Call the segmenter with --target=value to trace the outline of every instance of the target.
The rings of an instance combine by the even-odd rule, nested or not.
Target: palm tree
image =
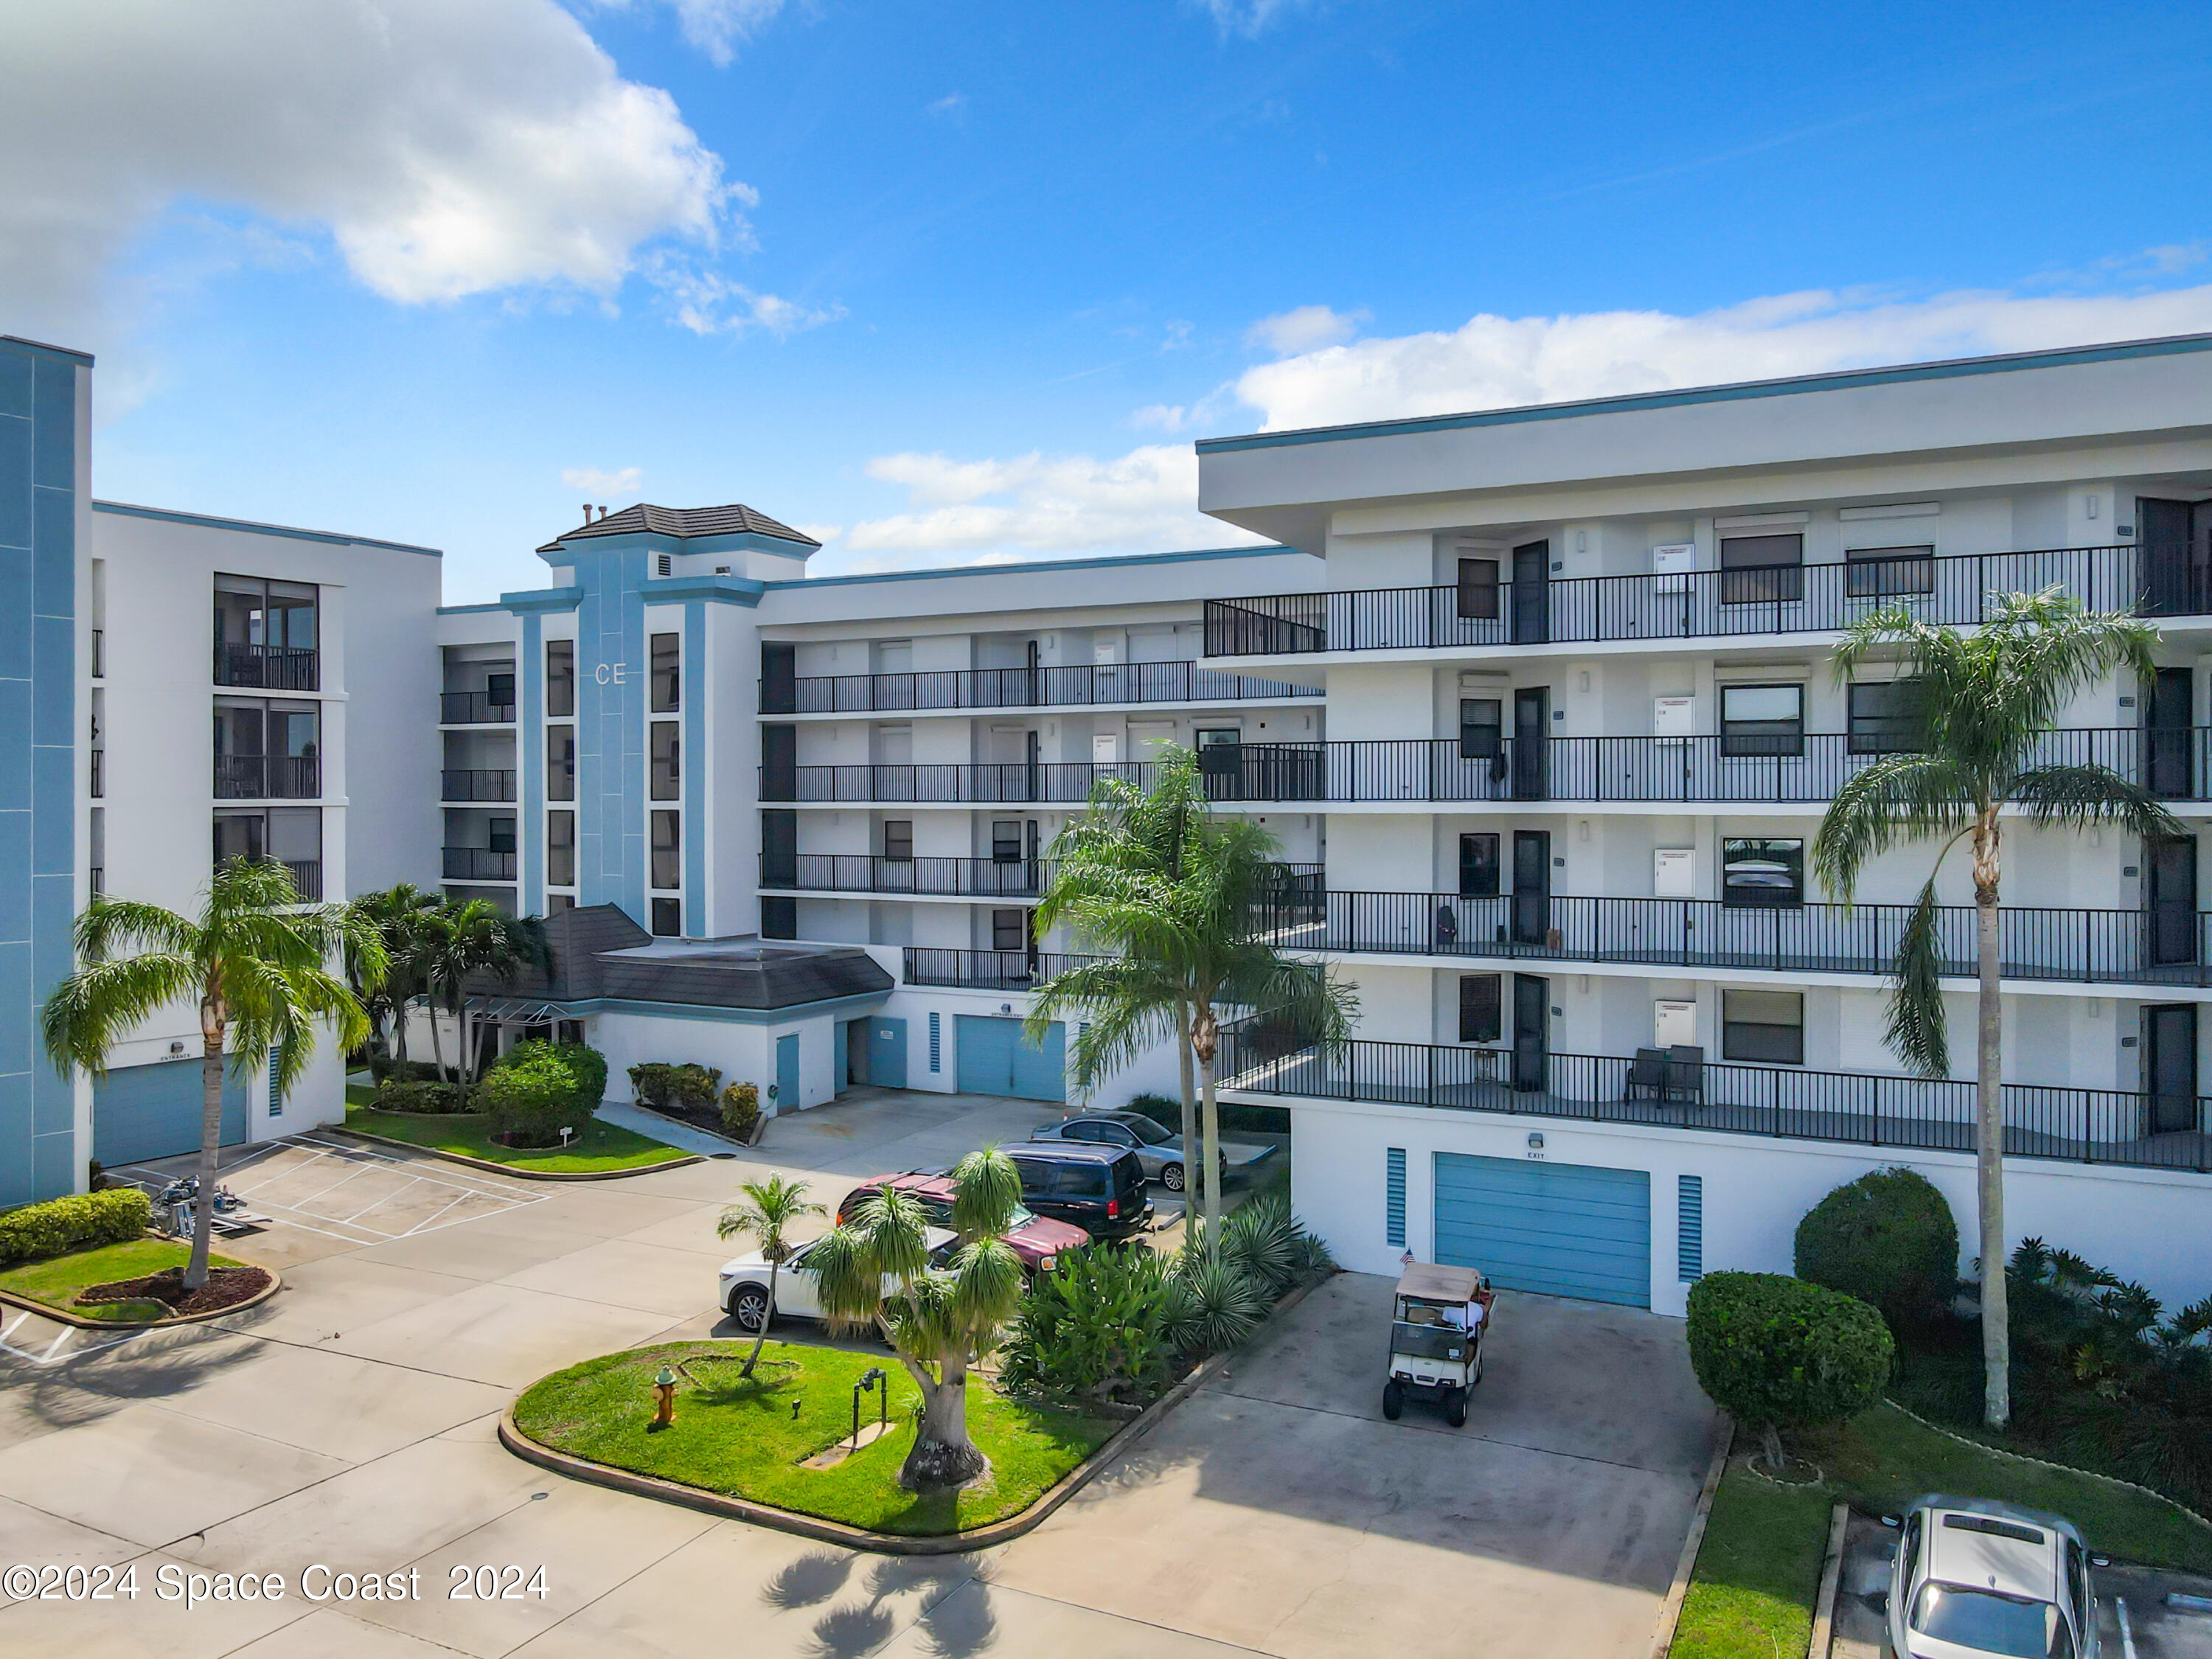
[[[727,1239],[750,1235],[758,1241],[763,1256],[769,1265],[769,1309],[774,1309],[776,1279],[781,1265],[790,1257],[793,1248],[786,1233],[800,1218],[825,1213],[823,1206],[805,1198],[810,1184],[771,1173],[767,1178],[747,1182],[740,1187],[741,1199],[724,1207],[717,1224],[718,1237]],[[751,1377],[766,1340],[769,1321],[763,1318],[754,1346],[743,1367],[742,1376]]]
[[[1087,812],[1067,826],[1054,843],[1054,878],[1036,910],[1039,933],[1064,919],[1079,939],[1102,954],[1064,970],[1037,988],[1026,1028],[1038,1040],[1057,1018],[1081,1014],[1069,1054],[1070,1078],[1084,1093],[1163,1041],[1173,1041],[1197,1066],[1202,1115],[1203,1222],[1209,1232],[1220,1220],[1218,1068],[1221,1014],[1237,1007],[1260,1012],[1303,1042],[1337,1045],[1349,1035],[1358,999],[1322,963],[1285,956],[1269,936],[1280,884],[1276,839],[1248,817],[1213,816],[1194,752],[1171,746],[1164,752],[1152,790],[1142,793],[1127,780],[1103,780]]]
[[[956,1189],[950,1221],[959,1247],[945,1267],[932,1266],[927,1218],[913,1195],[893,1188],[866,1201],[811,1248],[807,1264],[817,1274],[822,1308],[835,1328],[873,1328],[888,1342],[921,1392],[923,1414],[899,1479],[910,1490],[927,1492],[957,1488],[981,1475],[989,1465],[969,1432],[966,1416],[966,1378],[977,1359],[993,1346],[1019,1304],[1024,1283],[1019,1259],[1004,1239],[1020,1200],[1019,1175],[1005,1154],[990,1146],[965,1156],[951,1170]]]
[[[456,1034],[455,1079],[461,1081],[476,1068],[483,1022],[472,1042],[466,1018],[471,979],[494,982],[510,980],[523,969],[544,960],[544,927],[539,919],[510,917],[485,899],[471,899],[456,903],[448,900],[434,913],[423,941],[423,976],[431,1006],[434,1048],[440,1046],[436,1018],[441,1006],[455,1024]]]
[[[2003,818],[2019,814],[2040,826],[2114,825],[2138,837],[2178,833],[2181,827],[2146,790],[2103,765],[2051,763],[2041,759],[2058,716],[2077,694],[2118,672],[2150,678],[2156,630],[2131,615],[2093,613],[2055,586],[2038,594],[1992,595],[1986,621],[1972,634],[1923,622],[1904,607],[1886,608],[1861,618],[1836,652],[1835,673],[1844,682],[1871,658],[1893,658],[1915,690],[1911,750],[1884,756],[1850,776],[1838,790],[1812,846],[1813,870],[1832,896],[1848,904],[1868,861],[1903,843],[1939,841],[1936,866],[1907,916],[1893,963],[1887,1040],[1912,1070],[1931,1079],[1949,1075],[1949,1053],[1942,992],[1936,876],[1950,848],[1968,842],[1978,913],[1978,1184],[1985,1422],[1996,1430],[2009,1421],[2008,1341],[2002,1160],[2003,1135],[2000,893]]]
[[[444,902],[438,894],[422,891],[410,883],[401,883],[390,889],[362,895],[352,901],[355,910],[371,926],[381,946],[382,971],[371,977],[356,954],[349,948],[343,963],[349,987],[371,1023],[369,1041],[404,1063],[406,1058],[405,1005],[414,994],[426,914],[436,910]],[[386,1018],[395,1016],[394,1030],[388,1041],[383,1030]]]
[[[234,1076],[257,1079],[276,1054],[274,1079],[280,1098],[295,1085],[313,1053],[318,1021],[328,1020],[343,1050],[358,1047],[367,1037],[368,1019],[348,985],[325,968],[334,957],[349,959],[370,986],[380,973],[383,946],[374,928],[348,904],[302,906],[290,874],[282,863],[232,859],[216,870],[197,919],[137,901],[96,896],[76,921],[76,948],[82,966],[54,989],[42,1010],[42,1034],[48,1054],[65,1077],[79,1067],[99,1078],[117,1043],[148,1018],[182,1000],[196,1003],[203,1036],[203,1115],[194,1237],[184,1285],[196,1290],[207,1282],[220,1139],[225,1053]]]

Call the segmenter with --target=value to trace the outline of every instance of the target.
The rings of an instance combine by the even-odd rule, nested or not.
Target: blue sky
[[[1192,436],[2212,326],[2205,76],[2212,10],[2201,5],[1532,6],[1309,0],[932,5],[829,0],[252,0],[187,17],[166,0],[119,0],[94,33],[79,5],[33,0],[0,16],[0,57],[32,66],[39,93],[0,112],[0,328],[100,353],[95,490],[105,496],[441,545],[456,603],[543,580],[529,549],[574,523],[580,501],[745,502],[824,535],[823,571],[1233,541],[1192,511]]]

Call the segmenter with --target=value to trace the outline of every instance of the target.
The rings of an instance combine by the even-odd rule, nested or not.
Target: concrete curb
[[[1848,1504],[1838,1502],[1833,1504],[1808,1650],[1808,1659],[1828,1659],[1832,1640],[1834,1615],[1850,1512]]]
[[[1023,1510],[994,1522],[953,1534],[913,1536],[876,1532],[592,1462],[544,1445],[527,1436],[515,1423],[512,1404],[502,1413],[498,1427],[499,1440],[513,1455],[568,1478],[850,1548],[888,1554],[933,1556],[968,1553],[1012,1541],[1036,1528],[1104,1468],[1150,1433],[1164,1418],[1225,1367],[1243,1349],[1210,1357]],[[1304,1285],[1290,1291],[1270,1311],[1269,1321],[1296,1306],[1313,1286]]]
[[[241,1262],[242,1266],[257,1267],[269,1275],[270,1282],[251,1297],[215,1310],[147,1322],[107,1321],[91,1319],[75,1315],[41,1302],[0,1289],[0,1304],[27,1311],[76,1328],[107,1331],[136,1331],[158,1329],[205,1322],[237,1315],[260,1305],[285,1287],[279,1270],[258,1263]]]
[[[1731,1420],[1716,1413],[1721,1426],[1673,1577],[1659,1613],[1650,1652],[1650,1659],[1667,1659],[1679,1621],[1686,1590],[1701,1546],[1717,1488],[1724,1473],[1732,1448],[1735,1425]]]
[[[535,1171],[375,1134],[342,1123],[323,1127],[378,1146],[421,1153],[480,1171],[510,1176],[520,1180],[554,1182],[583,1182],[623,1179],[672,1170],[708,1160],[707,1154],[688,1154],[650,1164],[616,1170],[566,1172]]]

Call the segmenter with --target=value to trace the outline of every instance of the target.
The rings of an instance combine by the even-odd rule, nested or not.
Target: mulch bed
[[[154,1301],[162,1304],[174,1314],[196,1315],[214,1312],[241,1304],[261,1292],[271,1281],[268,1271],[258,1267],[211,1267],[207,1284],[197,1291],[187,1292],[183,1285],[184,1268],[173,1267],[144,1277],[89,1286],[74,1298],[78,1306],[132,1301]]]

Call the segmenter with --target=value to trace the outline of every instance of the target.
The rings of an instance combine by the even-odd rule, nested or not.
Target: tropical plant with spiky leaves
[[[921,1392],[924,1410],[899,1479],[911,1491],[939,1492],[967,1485],[985,1472],[988,1462],[972,1439],[965,1415],[968,1376],[980,1357],[992,1348],[1019,1306],[1024,1279],[1019,1258],[1005,1240],[1021,1200],[1019,1174],[1004,1153],[990,1146],[965,1156],[951,1171],[955,1190],[950,1220],[957,1246],[941,1267],[932,1262],[928,1218],[914,1196],[894,1188],[868,1200],[812,1247],[806,1263],[816,1276],[823,1311],[834,1329],[873,1329],[888,1342]]]
[[[106,896],[94,896],[75,926],[78,969],[56,988],[43,1007],[42,1034],[49,1056],[65,1077],[80,1068],[100,1078],[117,1044],[154,1015],[182,1003],[196,1006],[202,1034],[203,1119],[198,1173],[201,1194],[184,1285],[196,1290],[207,1283],[219,1152],[224,1066],[241,1080],[271,1074],[280,1100],[299,1082],[313,1051],[319,1025],[328,1023],[342,1050],[365,1041],[369,1022],[353,991],[329,964],[342,961],[372,987],[381,973],[383,945],[374,926],[350,905],[302,905],[289,872],[281,863],[232,859],[215,871],[198,917],[190,919],[160,906]]]
[[[1358,1009],[1357,997],[1323,963],[1285,955],[1273,938],[1282,880],[1276,840],[1250,818],[1214,815],[1194,751],[1171,746],[1164,750],[1150,790],[1118,777],[1099,782],[1085,812],[1063,830],[1050,851],[1055,874],[1036,912],[1039,935],[1062,921],[1095,957],[1055,974],[1035,993],[1026,1030],[1039,1042],[1054,1022],[1080,1015],[1067,1054],[1070,1081],[1084,1094],[1163,1042],[1175,1042],[1185,1064],[1196,1063],[1203,1126],[1195,1159],[1187,1103],[1184,1139],[1187,1175],[1203,1176],[1200,1208],[1209,1228],[1220,1218],[1218,1063],[1223,1015],[1238,1008],[1260,1012],[1295,1042],[1333,1047],[1346,1039]]]
[[[1948,1076],[1951,1063],[1943,1006],[1936,882],[1944,858],[1963,842],[1969,850],[1977,906],[1978,1048],[1977,1152],[1985,1422],[2000,1429],[2010,1419],[2002,1152],[2001,884],[2004,820],[2075,830],[2107,825],[2139,837],[2179,833],[2180,826],[2146,789],[2105,765],[2051,763],[2045,738],[2076,695],[2116,673],[2153,674],[2156,630],[2132,615],[2091,612],[2056,586],[2039,593],[1991,594],[1984,623],[1972,633],[1926,622],[1900,605],[1863,617],[1835,653],[1834,672],[1844,684],[1874,660],[1891,660],[1912,687],[1907,750],[1882,756],[1844,781],[1818,830],[1810,854],[1814,871],[1831,896],[1848,903],[1868,863],[1898,846],[1937,842],[1936,863],[1906,918],[1892,968],[1887,1042],[1912,1071],[1932,1079]]]
[[[769,1308],[774,1309],[775,1287],[780,1267],[794,1253],[788,1230],[805,1218],[825,1214],[824,1206],[808,1199],[809,1183],[772,1172],[765,1178],[746,1182],[739,1187],[740,1198],[722,1209],[717,1223],[718,1237],[726,1239],[750,1236],[758,1243],[762,1256],[769,1266]],[[764,1318],[751,1351],[742,1367],[741,1376],[752,1376],[766,1341],[769,1322]]]
[[[527,968],[544,966],[547,954],[541,918],[509,916],[483,898],[446,902],[428,932],[425,964],[427,986],[433,1006],[434,1042],[436,1008],[441,1004],[456,1029],[455,1079],[463,1080],[482,1069],[481,1047],[490,1024],[479,1018],[472,1037],[466,1014],[472,1001],[480,1000],[487,1008],[491,996],[487,987],[508,982]]]
[[[382,964],[372,976],[358,952],[349,947],[342,962],[349,985],[370,1021],[369,1042],[404,1064],[407,1057],[405,1008],[420,989],[420,968],[425,941],[426,917],[445,903],[440,894],[422,891],[411,884],[404,882],[386,890],[361,895],[352,901],[352,907],[373,931],[380,946],[377,960]],[[387,1018],[393,1025],[388,1038],[384,1029]]]

